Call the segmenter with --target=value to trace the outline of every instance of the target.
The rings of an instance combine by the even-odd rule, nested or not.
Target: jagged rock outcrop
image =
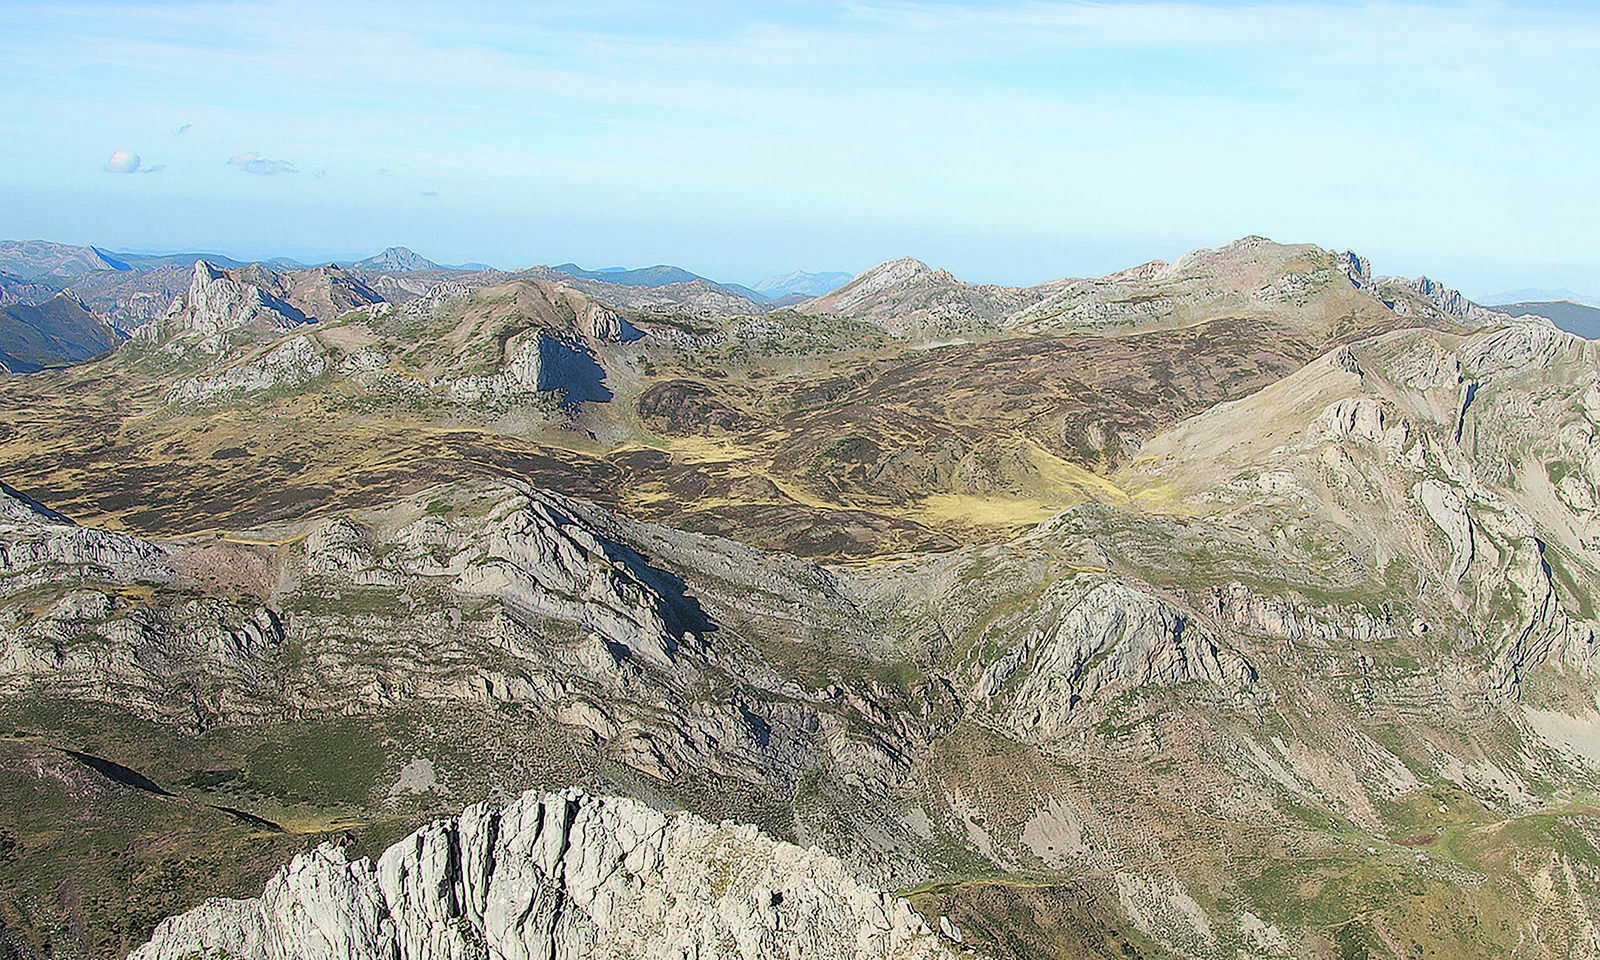
[[[623,547],[600,540],[588,528],[564,515],[558,502],[535,498],[507,501],[491,516],[483,555],[464,565],[454,586],[463,593],[496,596],[509,607],[581,624],[602,638],[621,656],[637,656],[659,667],[670,667],[680,642],[698,646],[699,640],[657,586],[663,575],[644,564]]]
[[[1447,317],[1474,325],[1488,325],[1506,322],[1505,314],[1471,302],[1461,292],[1424,276],[1414,278],[1392,277],[1378,278],[1373,284],[1393,309],[1402,314],[1411,313],[1413,308],[1406,297],[1413,297]]]
[[[235,330],[286,331],[311,320],[302,311],[253,284],[232,279],[227,273],[202,260],[196,262],[190,288],[175,299],[164,317],[140,327],[134,337],[141,342],[161,343],[178,338],[194,342],[197,348],[210,354],[225,348],[227,335]]]
[[[384,852],[377,861],[348,861],[340,848],[327,843],[278,872],[257,900],[217,900],[160,924],[150,942],[130,953],[130,960],[173,960],[220,955],[246,960],[423,960],[635,958],[866,960],[918,960],[955,956],[904,901],[859,884],[838,861],[824,854],[768,839],[749,826],[715,825],[690,814],[665,814],[633,800],[595,797],[570,789],[560,794],[526,794],[499,811],[479,804],[453,819],[433,822]]]
[[[168,395],[168,402],[189,403],[205,402],[220,398],[304,386],[329,371],[330,363],[310,336],[298,336],[284,341],[256,359],[227,369],[215,375],[191,378],[179,381]]]
[[[251,709],[244,704],[254,698],[264,704],[280,695],[283,684],[273,660],[286,635],[281,618],[263,605],[210,598],[175,598],[155,604],[132,602],[120,587],[170,586],[180,578],[169,548],[119,532],[82,527],[0,484],[0,596],[9,597],[48,583],[64,594],[38,616],[9,619],[0,624],[0,691],[8,695],[31,690],[89,700],[114,701],[152,715],[201,726]]]
[[[0,593],[11,594],[38,583],[91,579],[111,583],[169,583],[177,576],[168,561],[169,551],[161,546],[124,533],[83,527],[0,483]]]
[[[47,507],[10,486],[0,481],[0,524],[22,524],[37,525],[42,524],[73,525],[72,521],[63,515]]]
[[[1024,644],[1022,655],[1003,658],[979,681],[979,695],[992,695],[1002,688],[1011,673],[1023,674],[1009,700],[1008,725],[1024,735],[1049,741],[1067,730],[1080,703],[1091,702],[1115,688],[1200,681],[1234,694],[1256,682],[1256,671],[1247,660],[1224,644],[1210,629],[1156,597],[1110,580],[1096,585],[1063,612],[1049,629],[1036,631]]]

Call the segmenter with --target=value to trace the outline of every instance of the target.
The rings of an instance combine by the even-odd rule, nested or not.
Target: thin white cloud
[[[192,128],[192,124],[187,122],[178,126],[171,131],[171,135],[174,137],[179,137]]]
[[[248,173],[263,176],[268,176],[286,173],[292,174],[299,172],[293,163],[285,160],[264,158],[259,152],[252,151],[247,153],[231,157],[227,162],[228,165],[237,167]]]

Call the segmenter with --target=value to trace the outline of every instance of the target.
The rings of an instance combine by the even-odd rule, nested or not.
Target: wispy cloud
[[[231,157],[226,164],[237,167],[248,173],[263,176],[269,176],[287,173],[292,174],[299,172],[292,162],[279,159],[269,159],[253,151]]]
[[[192,128],[192,124],[186,122],[172,129],[171,134],[174,137],[179,137]]]

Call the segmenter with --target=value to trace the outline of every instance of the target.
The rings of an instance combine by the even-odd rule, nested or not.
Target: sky
[[[1019,284],[1106,272],[1253,234],[1359,252],[1382,274],[1430,275],[1479,298],[1509,288],[1548,287],[1600,294],[1600,3],[924,2],[339,2],[0,2],[0,235],[142,252],[209,251],[245,258],[356,259],[400,243],[442,263],[477,261],[507,268],[572,260],[588,267],[672,263],[720,280],[749,283],[794,269],[858,271],[884,259],[912,255],[971,281]]]

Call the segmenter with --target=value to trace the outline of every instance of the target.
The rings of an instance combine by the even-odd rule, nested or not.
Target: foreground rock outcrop
[[[552,958],[935,958],[955,956],[905,901],[858,884],[835,858],[761,836],[754,827],[711,823],[690,814],[665,814],[636,801],[589,796],[575,789],[545,796],[530,792],[497,811],[484,803],[467,809],[457,818],[433,822],[386,851],[377,861],[350,860],[332,843],[297,858],[271,880],[259,900],[215,900],[159,925],[151,942],[131,952],[129,960],[177,960],[194,957],[452,960],[483,957]]]

